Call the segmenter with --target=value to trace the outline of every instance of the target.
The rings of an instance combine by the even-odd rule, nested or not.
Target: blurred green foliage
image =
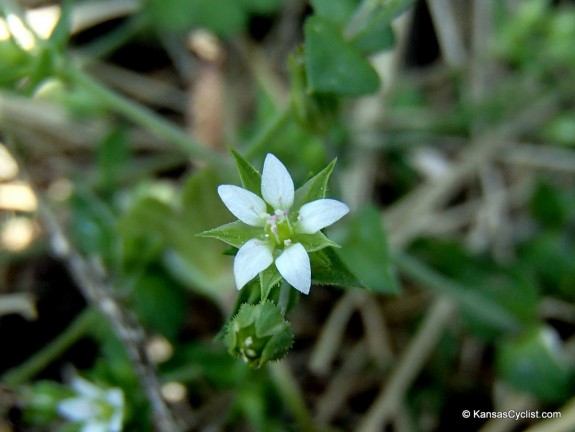
[[[288,74],[291,102],[280,128],[260,143],[257,135],[282,113],[262,87],[256,88],[252,118],[235,131],[241,144],[235,148],[240,178],[233,174],[231,158],[213,151],[223,166],[200,162],[192,167],[180,150],[173,152],[184,173],[166,177],[141,167],[131,127],[146,125],[146,117],[131,116],[74,78],[84,46],[70,47],[68,14],[64,14],[53,37],[28,50],[15,38],[0,41],[0,95],[53,103],[78,120],[105,120],[110,128],[88,151],[90,169],[81,164],[71,167],[72,193],[66,202],[51,203],[64,213],[73,243],[87,259],[94,259],[107,269],[117,297],[135,314],[149,333],[166,338],[174,354],[158,366],[163,381],[185,384],[188,400],[200,404],[218,393],[223,425],[243,425],[256,431],[285,431],[285,420],[294,416],[285,402],[285,391],[266,369],[252,370],[229,356],[222,342],[226,319],[240,313],[240,303],[256,304],[261,297],[279,303],[279,277],[272,267],[250,288],[235,292],[232,270],[234,250],[197,234],[233,220],[216,193],[218,184],[240,182],[248,189],[259,193],[259,174],[254,169],[270,151],[285,162],[296,183],[305,185],[296,198],[300,204],[306,198],[340,194],[346,184],[328,181],[334,165],[320,171],[336,155],[343,170],[351,162],[353,128],[345,110],[352,97],[373,94],[380,89],[380,77],[369,61],[372,55],[395,47],[396,39],[391,23],[411,5],[412,1],[362,2],[351,0],[312,0],[302,23],[303,43],[293,51]],[[377,199],[357,209],[326,235],[343,246],[339,250],[326,249],[312,256],[314,284],[369,290],[379,298],[403,299],[419,289],[451,298],[461,311],[408,396],[409,405],[437,413],[448,403],[451,388],[473,388],[475,375],[462,385],[450,380],[464,343],[472,340],[493,356],[493,370],[488,370],[489,384],[501,381],[534,397],[543,407],[564,405],[575,392],[575,370],[572,353],[573,321],[554,329],[555,322],[541,312],[548,299],[572,306],[575,299],[575,196],[571,174],[537,171],[530,199],[511,214],[526,226],[506,260],[469,250],[462,235],[449,240],[424,235],[405,248],[416,260],[403,260],[390,248],[381,212],[383,205]],[[521,137],[543,149],[572,150],[575,141],[574,90],[575,78],[575,7],[562,1],[528,0],[511,9],[506,2],[495,2],[495,27],[488,60],[497,63],[496,78],[478,99],[469,98],[468,81],[458,72],[449,72],[426,88],[406,73],[388,99],[389,114],[382,122],[375,150],[383,172],[376,179],[386,205],[407,194],[423,180],[409,155],[412,148],[447,137],[459,139],[444,152],[450,155],[461,149],[460,142],[480,130],[501,126],[542,95],[558,94],[558,109],[550,120]],[[229,41],[248,32],[253,17],[277,18],[286,3],[278,0],[149,0],[136,12],[145,19],[142,33],[153,40],[163,34],[183,34],[193,28],[205,28]],[[93,378],[122,387],[129,398],[127,430],[150,431],[149,408],[125,351],[108,326],[100,325],[84,331],[96,346],[96,360],[85,369]],[[52,405],[67,391],[54,382],[31,379],[22,387],[23,421],[33,425],[56,422]],[[402,339],[412,336],[421,318],[416,317],[399,330]],[[298,295],[289,294],[287,311],[298,306]],[[191,320],[205,330],[189,338]],[[296,330],[296,354],[301,356],[308,340],[298,346]],[[468,197],[460,195],[453,200],[458,204]],[[200,307],[206,301],[213,309]]]

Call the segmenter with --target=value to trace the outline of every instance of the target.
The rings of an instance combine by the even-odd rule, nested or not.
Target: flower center
[[[276,210],[274,214],[267,219],[267,223],[265,228],[266,234],[273,238],[277,246],[288,246],[291,242],[291,238],[293,234],[293,229],[288,218],[288,212],[283,210]]]

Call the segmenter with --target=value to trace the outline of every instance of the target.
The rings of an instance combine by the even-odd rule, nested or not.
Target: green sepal
[[[260,280],[261,296],[261,300],[263,301],[267,300],[270,292],[273,287],[279,284],[282,278],[275,265],[270,265],[268,268],[261,272],[259,276]]]
[[[240,307],[239,311],[230,322],[227,329],[224,341],[231,355],[241,358],[251,367],[258,368],[270,361],[278,360],[285,356],[293,344],[293,334],[290,324],[284,318],[279,308],[274,303],[268,301],[256,304],[244,304]]]
[[[202,237],[215,238],[237,248],[239,248],[245,244],[249,240],[256,238],[262,234],[263,232],[262,228],[250,226],[240,221],[235,221],[207,231],[197,234],[197,236]]]
[[[329,179],[337,161],[337,159],[333,159],[325,168],[309,180],[302,186],[295,191],[294,202],[292,209],[297,212],[303,204],[313,201],[324,198],[327,191]]]
[[[343,288],[358,288],[367,289],[363,282],[356,277],[347,267],[332,248],[327,248],[310,255],[310,259],[313,284],[337,286]]]
[[[305,249],[308,253],[316,252],[325,248],[330,247],[334,247],[338,248],[341,246],[329,239],[320,231],[316,233],[312,234],[297,234],[296,238],[297,242],[303,245]]]
[[[256,170],[257,169],[239,153],[235,150],[231,148],[231,152],[235,159],[241,182],[243,187],[261,197],[261,176],[260,172]]]

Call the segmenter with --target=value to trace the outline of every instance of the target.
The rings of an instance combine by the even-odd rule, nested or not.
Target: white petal
[[[311,286],[311,273],[309,257],[303,246],[299,242],[286,248],[280,256],[276,259],[275,263],[278,270],[285,280],[296,289],[304,294],[308,294]]]
[[[57,407],[58,413],[67,419],[73,421],[86,421],[97,415],[98,411],[93,400],[81,398],[69,398],[61,401]]]
[[[241,221],[252,226],[263,226],[265,223],[266,209],[266,203],[257,195],[245,189],[232,185],[222,185],[218,187],[218,194],[228,209]]]
[[[123,413],[121,412],[115,412],[111,418],[110,418],[108,426],[109,432],[121,432],[122,428],[123,418]]]
[[[273,262],[272,251],[270,245],[263,241],[256,239],[251,239],[240,248],[234,260],[234,272],[237,288],[239,290],[259,273],[267,268]]]
[[[102,397],[105,393],[102,389],[81,377],[79,376],[75,376],[72,381],[71,386],[78,394],[87,398],[97,399]]]
[[[81,432],[119,432],[117,431],[111,431],[107,424],[102,422],[96,421],[85,424],[84,426],[81,430]]]
[[[297,231],[301,233],[312,234],[317,232],[323,228],[333,224],[349,212],[349,209],[347,205],[339,201],[331,199],[321,199],[303,205],[300,209],[299,213]]]
[[[262,175],[262,183],[261,188],[263,199],[275,209],[289,210],[293,204],[294,196],[294,186],[293,181],[286,168],[274,155],[268,154],[265,160]]]
[[[123,409],[124,401],[123,392],[118,388],[112,388],[106,392],[106,394],[105,398],[107,403],[112,407],[116,408],[116,410],[121,410]]]

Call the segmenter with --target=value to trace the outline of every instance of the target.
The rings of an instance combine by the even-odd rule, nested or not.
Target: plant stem
[[[29,380],[60,356],[72,345],[83,336],[87,334],[94,324],[99,315],[95,309],[91,308],[87,308],[79,314],[71,324],[58,336],[39,351],[29,358],[23,364],[11,369],[2,376],[2,380],[5,384],[13,386],[20,385]]]
[[[226,157],[210,149],[193,138],[187,133],[177,126],[156,115],[154,112],[143,106],[139,105],[107,88],[79,69],[73,67],[63,72],[65,76],[75,83],[90,91],[94,97],[100,100],[116,112],[121,114],[135,123],[149,130],[158,137],[170,142],[175,145],[183,152],[190,157],[197,158],[221,168],[227,168]]]
[[[298,430],[304,432],[317,432],[317,428],[314,424],[313,420],[305,404],[301,390],[297,385],[297,381],[288,367],[285,361],[272,363],[268,365],[271,376],[287,406],[291,409],[294,416],[299,424]]]

